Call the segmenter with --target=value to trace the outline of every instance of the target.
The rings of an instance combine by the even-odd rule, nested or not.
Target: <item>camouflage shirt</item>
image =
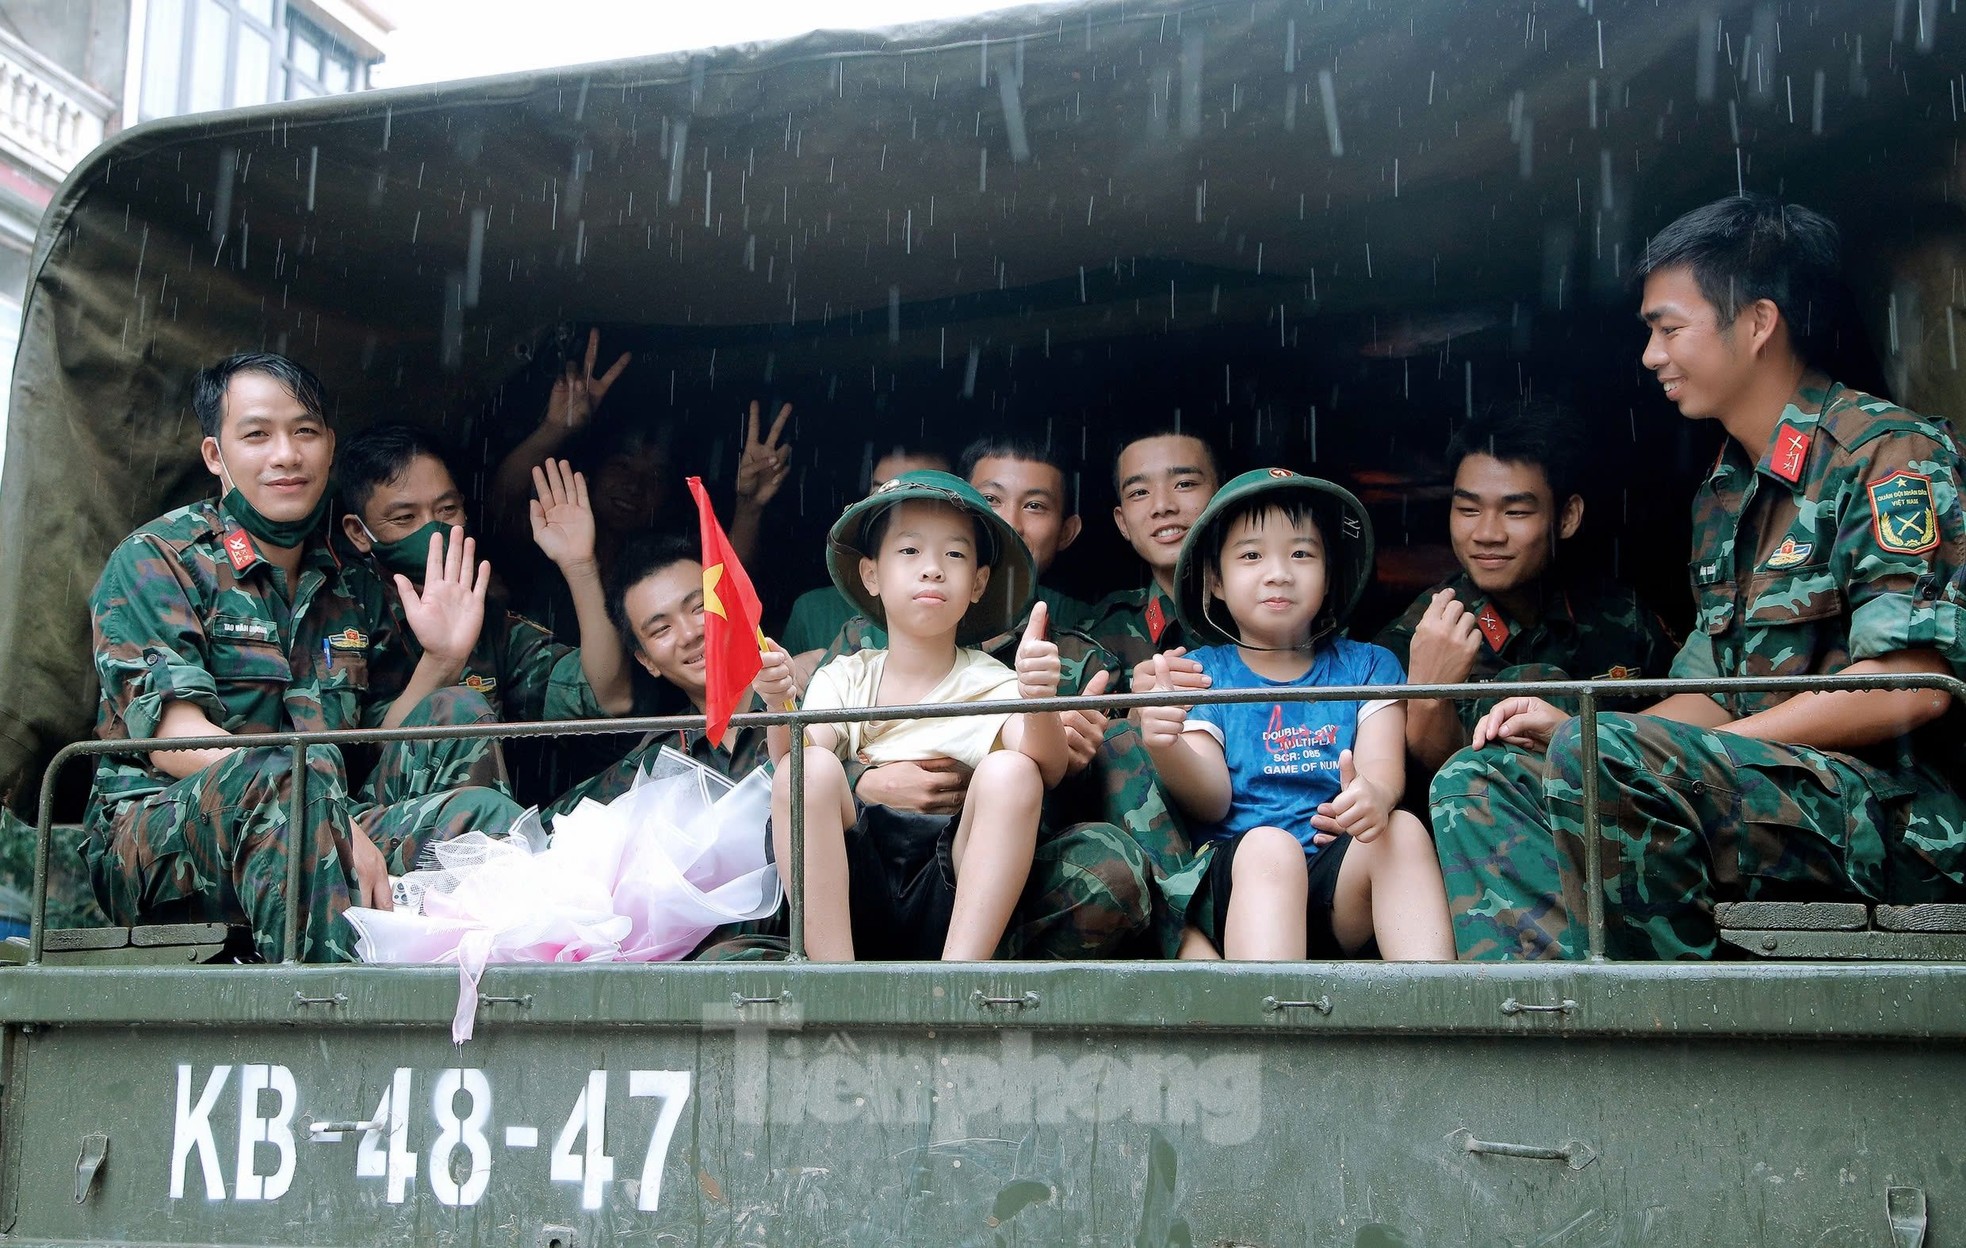
[[[1438,590],[1451,587],[1458,601],[1473,614],[1483,639],[1468,679],[1628,679],[1665,677],[1675,651],[1666,626],[1628,587],[1600,579],[1549,586],[1540,619],[1528,626],[1512,618],[1464,572],[1418,595],[1407,611],[1373,638],[1376,644],[1392,652],[1405,670],[1410,668],[1410,642]],[[1485,707],[1478,701],[1464,701],[1456,707],[1464,727],[1470,730]]]
[[[725,745],[714,745],[700,729],[648,733],[619,761],[579,784],[541,811],[547,821],[574,808],[583,798],[605,803],[629,791],[638,772],[665,746],[673,748],[735,782],[769,761],[766,728],[754,726],[730,729]],[[555,681],[546,701],[545,717],[554,720],[607,718],[585,680],[574,683]],[[742,710],[760,710],[753,695]]]
[[[283,572],[260,557],[253,539],[208,500],[169,513],[139,528],[112,551],[91,597],[95,659],[100,688],[97,736],[105,740],[154,737],[168,701],[182,700],[200,707],[215,725],[230,733],[337,730],[361,726],[372,686],[406,680],[405,658],[375,577],[340,562],[325,543],[307,543],[290,602]],[[116,804],[163,790],[173,780],[141,754],[103,756],[98,766],[88,819],[97,830]]]
[[[1195,648],[1179,620],[1173,600],[1152,583],[1145,588],[1113,593],[1089,609],[1081,628],[1094,642],[1118,659],[1117,689],[1128,689],[1133,668],[1156,654],[1180,647]]]
[[[482,694],[502,721],[517,722],[557,718],[546,713],[550,685],[558,683],[586,685],[578,649],[558,642],[548,628],[520,614],[487,606],[485,623],[457,683]],[[392,585],[385,592],[395,629],[407,656],[403,669],[405,679],[422,656],[422,649],[402,614],[401,603]],[[368,718],[371,724],[379,724],[403,689],[401,684],[388,688],[376,687]]]
[[[1695,499],[1691,580],[1698,607],[1695,630],[1673,665],[1672,674],[1738,676],[1834,674],[1851,663],[1909,649],[1937,649],[1957,672],[1966,672],[1966,513],[1959,493],[1960,457],[1946,424],[1813,376],[1789,399],[1767,453],[1756,464],[1729,438]],[[1936,783],[1934,747],[1956,760],[1961,710],[1956,704],[1943,720],[1916,735],[1859,752],[1860,758],[1900,774],[1921,759]],[[1786,699],[1781,694],[1714,695],[1717,702],[1737,719],[1769,708]]]

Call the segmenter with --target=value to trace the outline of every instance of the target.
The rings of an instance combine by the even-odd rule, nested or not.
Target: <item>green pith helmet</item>
[[[863,615],[885,628],[887,619],[878,596],[868,593],[860,576],[859,559],[878,555],[865,538],[872,521],[898,503],[918,500],[945,503],[977,518],[985,547],[978,552],[980,564],[991,569],[989,583],[982,599],[971,605],[962,618],[955,640],[962,645],[972,645],[1014,630],[1030,608],[1036,584],[1035,566],[1027,549],[1015,530],[992,510],[981,494],[961,478],[941,471],[915,470],[891,478],[866,498],[850,505],[828,533],[827,563],[834,585]]]
[[[1239,639],[1226,629],[1234,625],[1225,608],[1211,603],[1205,572],[1219,558],[1224,513],[1261,495],[1272,495],[1278,504],[1294,493],[1309,501],[1325,546],[1327,581],[1324,602],[1313,625],[1313,640],[1320,640],[1345,626],[1371,579],[1374,538],[1364,506],[1350,492],[1330,481],[1298,474],[1279,467],[1245,472],[1219,488],[1184,540],[1175,571],[1175,604],[1183,627],[1204,644],[1235,644]]]

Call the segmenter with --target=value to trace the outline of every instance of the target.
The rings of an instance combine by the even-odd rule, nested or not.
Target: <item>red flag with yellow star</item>
[[[718,520],[700,478],[690,477],[686,481],[698,508],[702,546],[706,680],[705,713],[708,739],[722,745],[731,716],[745,703],[751,685],[761,669],[761,602]]]

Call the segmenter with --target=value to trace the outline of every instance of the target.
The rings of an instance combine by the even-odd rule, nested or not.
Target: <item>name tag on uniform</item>
[[[276,637],[275,627],[270,622],[248,618],[228,618],[223,617],[212,620],[208,632],[215,638],[237,640],[268,641]]]

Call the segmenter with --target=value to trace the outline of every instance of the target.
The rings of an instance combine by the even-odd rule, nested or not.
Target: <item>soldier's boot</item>
[[[1150,925],[1153,894],[1148,863],[1133,839],[1112,824],[1082,822],[1038,843],[1031,871],[996,956],[1008,959],[1079,959],[1115,956],[1135,941]]]
[[[1503,745],[1490,745],[1478,750],[1464,749],[1450,758],[1433,779],[1430,795],[1434,837],[1448,899],[1458,954],[1462,959],[1493,960],[1516,958],[1545,959],[1583,956],[1569,944],[1569,913],[1561,901],[1561,875],[1546,800],[1548,765],[1545,756]]]

